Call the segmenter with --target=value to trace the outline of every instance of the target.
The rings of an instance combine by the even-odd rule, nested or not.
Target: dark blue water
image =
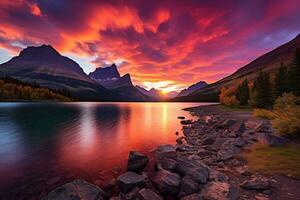
[[[158,144],[174,143],[177,137],[174,132],[181,131],[180,121],[176,117],[181,116],[192,117],[189,113],[182,110],[183,108],[201,105],[200,103],[87,103],[0,103],[0,197],[7,199],[28,199],[34,197],[39,198],[55,187],[69,180],[76,178],[83,178],[96,184],[101,185],[111,178],[116,176],[123,171],[126,165],[129,150],[138,150],[148,155]]]

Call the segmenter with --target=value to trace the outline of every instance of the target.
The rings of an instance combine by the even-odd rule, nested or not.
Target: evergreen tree
[[[238,87],[236,96],[240,103],[240,105],[247,105],[248,103],[249,97],[250,99],[250,94],[249,90],[248,83],[247,79],[243,81]]]
[[[255,82],[255,94],[254,101],[255,107],[262,108],[271,108],[273,103],[272,93],[272,89],[271,85],[270,78],[269,74],[265,72],[260,72],[259,76],[258,77]]]
[[[277,98],[277,97],[281,96],[284,92],[288,92],[287,84],[287,73],[288,75],[287,67],[285,67],[281,62],[281,66],[275,76],[274,85],[274,95],[276,100]]]
[[[289,90],[295,94],[295,95],[299,96],[300,94],[300,49],[298,48],[295,53],[294,62],[292,64],[291,68],[290,68],[288,77],[289,83],[288,81]]]

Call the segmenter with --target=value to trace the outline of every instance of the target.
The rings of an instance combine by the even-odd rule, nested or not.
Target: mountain
[[[142,93],[147,96],[151,98],[152,100],[157,101],[162,100],[161,91],[154,88],[149,89],[151,90],[146,90],[146,89],[140,86],[136,85],[135,87]]]
[[[121,77],[119,73],[115,64],[112,65],[104,68],[97,68],[93,73],[92,71],[89,75],[90,78],[104,87],[118,94],[120,99],[120,101],[146,101],[150,100],[147,95],[146,95],[141,92],[135,87],[133,86],[130,75],[129,74],[125,74],[125,75]]]
[[[112,100],[117,98],[117,96],[105,88],[95,82],[88,77],[77,63],[69,58],[61,55],[51,45],[43,45],[38,47],[28,47],[22,50],[18,56],[14,57],[7,62],[0,65],[0,77],[11,77],[29,83],[35,83],[41,86],[56,90],[68,90],[71,94],[71,95],[80,100]]]
[[[136,85],[135,87],[141,92],[146,95],[152,98],[153,98],[153,100],[157,101],[161,100],[165,100],[176,97],[178,94],[178,92],[174,91],[164,94],[162,91],[154,88],[149,89],[151,90],[146,90],[146,89],[140,86]]]
[[[198,90],[208,85],[207,83],[203,81],[200,81],[192,85],[186,89],[184,89],[177,95],[178,97],[182,96],[186,96],[197,90]]]
[[[89,76],[89,77],[98,82],[110,80],[114,80],[120,78],[120,74],[117,69],[117,66],[114,64],[111,65],[111,66],[103,68],[96,68],[96,70],[95,71],[90,73]]]
[[[240,84],[247,77],[248,81],[252,81],[258,76],[260,71],[268,72],[273,77],[276,71],[277,71],[281,64],[288,65],[292,63],[294,56],[295,50],[300,47],[300,34],[292,40],[259,57],[253,61],[238,70],[232,74],[220,80],[205,87],[195,91],[186,96],[177,97],[171,101],[218,101],[218,95],[221,88],[225,86],[229,86],[236,85]]]

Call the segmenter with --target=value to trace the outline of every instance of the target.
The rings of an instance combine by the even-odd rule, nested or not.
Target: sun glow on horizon
[[[163,95],[169,93],[169,92],[178,91],[182,90],[184,87],[173,81],[165,81],[151,82],[147,81],[142,83],[145,88],[145,89],[149,90],[153,88],[161,91]]]

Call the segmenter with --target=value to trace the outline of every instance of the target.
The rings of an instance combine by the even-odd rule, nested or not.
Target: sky
[[[0,63],[4,62],[17,55],[22,48],[44,44],[50,44],[62,54],[71,58],[80,64],[87,74],[98,67],[104,67],[116,62],[121,74],[130,73],[134,84],[140,85],[149,89],[153,87],[167,91],[179,90],[199,81],[204,81],[211,83],[229,75],[239,68],[261,55],[292,39],[300,33],[300,0],[211,0],[207,1],[201,0],[132,0],[128,1],[114,0],[92,0],[88,1],[80,0],[0,0]]]

